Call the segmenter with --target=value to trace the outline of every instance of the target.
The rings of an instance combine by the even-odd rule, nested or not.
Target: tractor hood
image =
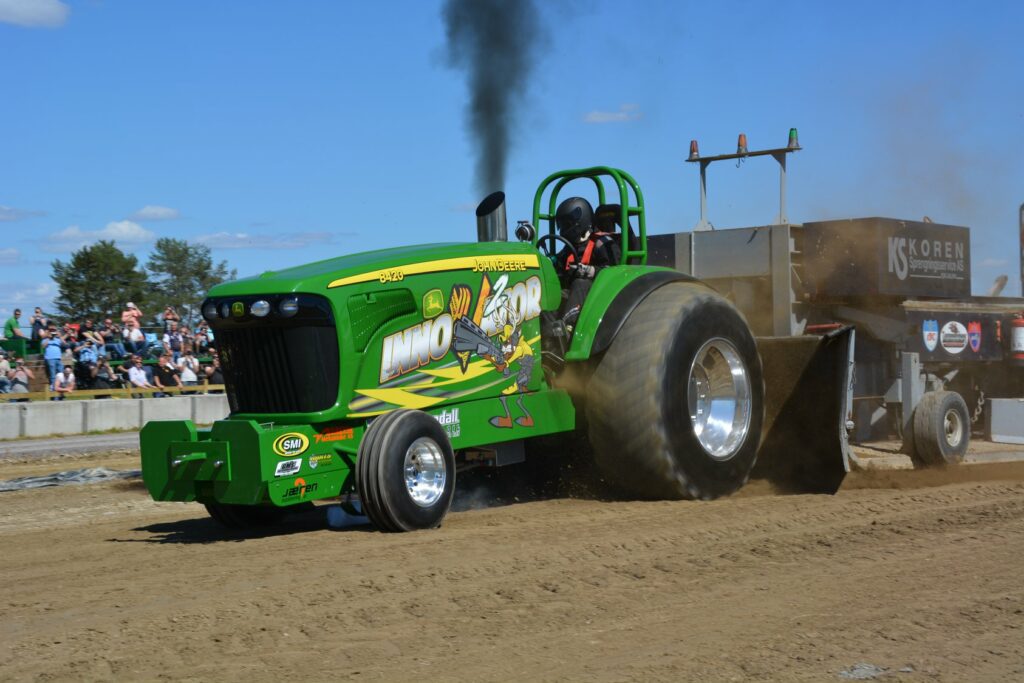
[[[528,243],[490,242],[471,242],[422,245],[391,248],[336,257],[305,265],[265,272],[260,275],[218,285],[209,292],[209,296],[234,296],[252,294],[297,292],[324,293],[331,289],[369,282],[387,283],[401,280],[410,275],[466,269],[473,270],[494,270],[495,260],[508,257],[530,259],[530,265],[536,268],[537,249]]]

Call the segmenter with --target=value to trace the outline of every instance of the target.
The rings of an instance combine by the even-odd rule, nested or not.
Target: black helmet
[[[586,199],[579,197],[572,197],[565,200],[558,206],[555,217],[560,235],[573,243],[581,242],[592,229],[593,210],[590,204]]]

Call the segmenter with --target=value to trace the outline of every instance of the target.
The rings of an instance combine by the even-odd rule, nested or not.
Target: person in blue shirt
[[[41,343],[43,350],[43,354],[51,390],[53,390],[54,382],[58,374],[62,372],[63,368],[63,364],[61,360],[62,352],[65,345],[60,335],[56,330],[52,330],[47,338],[43,339]]]

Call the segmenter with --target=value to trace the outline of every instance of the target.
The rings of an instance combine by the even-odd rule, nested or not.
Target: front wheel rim
[[[437,442],[428,437],[422,437],[415,440],[407,449],[404,462],[404,475],[406,488],[411,500],[420,507],[431,507],[443,496],[447,479],[447,470],[444,454]]]
[[[751,414],[751,385],[749,373],[736,348],[730,341],[720,338],[714,338],[704,343],[695,355],[689,370],[688,383],[688,405],[692,428],[701,446],[710,457],[724,461],[733,457],[745,442],[750,428]]]

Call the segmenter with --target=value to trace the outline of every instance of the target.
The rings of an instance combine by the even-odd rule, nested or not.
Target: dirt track
[[[453,513],[439,531],[389,536],[364,529],[328,530],[321,509],[263,535],[243,537],[222,533],[197,505],[153,504],[135,484],[117,483],[62,487],[0,494],[0,569],[6,585],[0,603],[0,680],[439,680],[466,681],[538,680],[639,681],[722,680],[841,680],[857,663],[871,663],[886,681],[1024,681],[1024,463],[964,468],[960,475],[891,472],[852,478],[837,496],[773,496],[757,482],[736,498],[708,503],[648,503],[558,499]],[[0,464],[0,480],[60,469],[51,461]],[[61,467],[137,467],[130,455],[60,462]]]

